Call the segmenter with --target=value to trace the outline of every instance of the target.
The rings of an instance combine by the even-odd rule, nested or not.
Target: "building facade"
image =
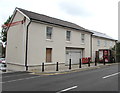
[[[116,43],[116,40],[109,36],[103,33],[98,32],[94,31],[91,32],[93,32],[92,39],[92,60],[95,61],[96,51],[98,51],[100,49],[112,49]]]
[[[79,62],[79,58],[87,57],[91,57],[94,59],[93,55],[95,50],[91,50],[94,49],[97,42],[95,41],[100,37],[95,37],[91,35],[94,33],[84,28],[73,23],[54,18],[39,14],[33,12],[18,8],[16,8],[13,14],[13,16],[11,22],[13,23],[22,20],[21,23],[18,24],[14,26],[12,26],[8,28],[7,39],[6,58],[6,62],[8,63],[8,68],[11,68],[19,70],[26,70],[26,67],[30,67],[29,68],[41,66],[42,62],[45,62],[45,64],[54,64],[57,62],[65,64],[68,64],[70,58],[71,60],[72,58],[72,64],[78,64]],[[102,39],[101,37],[100,39],[104,41],[103,37]],[[96,49],[100,49],[99,48],[98,46]],[[110,48],[108,47],[103,47],[106,48]],[[100,48],[104,48],[101,46]]]

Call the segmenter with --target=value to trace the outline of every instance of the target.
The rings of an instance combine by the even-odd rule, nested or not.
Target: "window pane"
[[[110,45],[112,48],[112,42],[111,40]]]
[[[105,41],[105,46],[104,44],[105,48],[107,45],[107,41]]]
[[[52,27],[47,27],[46,36],[47,39],[51,39],[52,37]]]
[[[81,42],[84,43],[85,39],[85,35],[83,34],[81,34]]]
[[[100,40],[97,40],[97,45],[100,46]]]
[[[67,31],[66,34],[66,40],[69,41],[70,41],[71,33],[71,31]]]

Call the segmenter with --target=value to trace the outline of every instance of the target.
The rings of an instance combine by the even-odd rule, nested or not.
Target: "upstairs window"
[[[105,39],[104,43],[104,47],[108,46],[107,45],[107,41]]]
[[[114,46],[112,45],[112,41],[110,41],[110,47]]]
[[[98,38],[97,42],[97,46],[100,46],[100,40]]]
[[[71,39],[71,31],[66,31],[66,41],[70,41]]]
[[[81,34],[81,43],[84,44],[85,42],[85,34]]]
[[[53,28],[51,27],[47,27],[46,30],[46,39],[52,39],[52,32]]]

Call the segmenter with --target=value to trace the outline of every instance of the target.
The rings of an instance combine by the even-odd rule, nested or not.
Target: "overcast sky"
[[[0,25],[1,25],[6,21],[9,16],[13,14],[13,12],[15,9],[17,7],[25,9],[31,11],[46,15],[60,19],[74,23],[75,23],[87,29],[92,30],[98,31],[104,33],[105,33],[110,36],[114,38],[114,39],[118,39],[118,1],[120,1],[120,0],[0,0]],[[0,30],[1,32],[1,27]]]

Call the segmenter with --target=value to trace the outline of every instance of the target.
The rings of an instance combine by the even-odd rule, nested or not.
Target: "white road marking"
[[[120,72],[119,72],[109,75],[102,77],[103,79],[113,76],[118,75]]]
[[[27,75],[29,74],[25,73],[23,74],[16,75],[6,76],[0,76],[0,78],[4,78],[16,76]]]
[[[40,77],[42,76],[33,76],[35,77],[24,78],[13,80],[8,81],[4,82],[0,82],[1,83],[6,83],[18,81],[23,80],[35,78]]]
[[[78,87],[76,86],[75,86],[68,88],[57,92],[55,93],[59,93],[67,91]]]

